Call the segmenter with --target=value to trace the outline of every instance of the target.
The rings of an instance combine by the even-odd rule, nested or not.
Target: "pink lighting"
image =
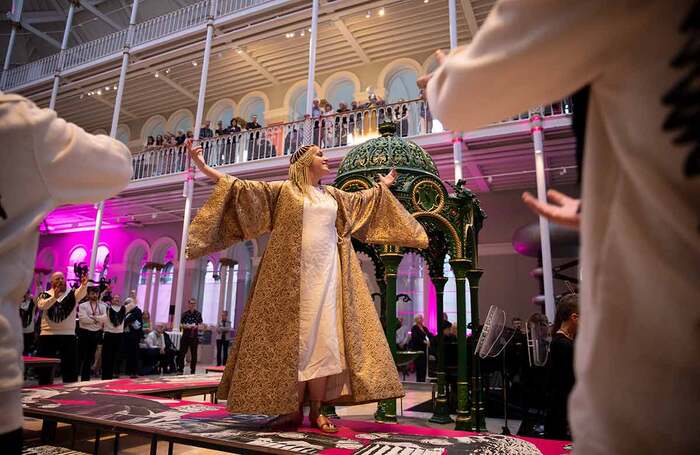
[[[428,298],[427,325],[430,332],[437,335],[437,298],[436,291],[434,286],[430,280],[425,280],[429,283],[428,288]]]

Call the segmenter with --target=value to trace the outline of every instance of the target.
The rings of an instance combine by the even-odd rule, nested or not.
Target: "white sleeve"
[[[34,152],[41,175],[48,190],[56,204],[79,203],[95,203],[117,194],[128,184],[132,172],[131,155],[127,147],[120,142],[105,135],[91,135],[78,126],[57,117],[53,110],[41,109],[32,103],[27,103],[26,115],[33,126]]]
[[[155,334],[155,332],[150,332],[146,338],[146,343],[149,348],[157,348],[157,345],[155,341],[155,336],[152,334]]]
[[[602,72],[604,65],[624,48],[621,37],[630,32],[623,24],[629,23],[627,15],[640,14],[624,7],[623,2],[607,0],[580,0],[572,1],[550,0],[501,0],[495,6],[470,45],[455,49],[435,72],[427,87],[427,96],[432,114],[451,130],[468,131],[527,110],[540,104],[558,101],[591,82]]]

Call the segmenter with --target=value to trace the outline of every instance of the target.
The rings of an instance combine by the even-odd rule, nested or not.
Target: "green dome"
[[[395,136],[396,126],[392,123],[384,123],[378,127],[382,136],[367,141],[351,149],[342,161],[338,169],[336,180],[338,182],[356,174],[371,175],[388,170],[395,167],[400,174],[421,174],[439,177],[438,170],[430,155],[415,143]]]

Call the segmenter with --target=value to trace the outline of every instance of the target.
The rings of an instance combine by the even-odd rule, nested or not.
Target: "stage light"
[[[368,10],[367,14],[364,16],[368,19],[371,18],[371,11]]]
[[[98,89],[96,93],[101,96],[102,95],[102,91]]]
[[[110,87],[109,86],[105,86],[105,91],[109,91],[110,89]]]
[[[118,88],[116,84],[113,86],[113,90],[117,90],[117,88]]]
[[[378,12],[379,16],[382,16],[382,18],[385,14],[385,10],[382,6],[382,8],[380,8]]]
[[[239,48],[237,49],[236,50],[236,51],[238,54],[242,54],[243,50]]]
[[[305,36],[305,32],[303,29],[300,33],[301,38],[302,37]]]
[[[487,182],[490,184],[493,183],[493,176],[488,176],[487,178]]]
[[[170,68],[167,68],[165,71],[166,74],[169,74],[170,72]]]
[[[426,4],[429,3],[429,0],[424,0],[425,5]]]
[[[159,73],[157,70],[154,74],[155,79],[156,78],[159,78]]]
[[[192,64],[195,68],[198,64],[197,61],[192,61]]]

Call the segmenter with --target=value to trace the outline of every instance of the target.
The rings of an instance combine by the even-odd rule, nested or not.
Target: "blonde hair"
[[[303,145],[297,149],[297,151],[293,153],[290,159],[290,165],[288,173],[290,181],[294,183],[303,193],[308,194],[308,189],[310,186],[308,179],[309,179],[309,169],[313,161],[315,149],[318,148],[314,145]]]

